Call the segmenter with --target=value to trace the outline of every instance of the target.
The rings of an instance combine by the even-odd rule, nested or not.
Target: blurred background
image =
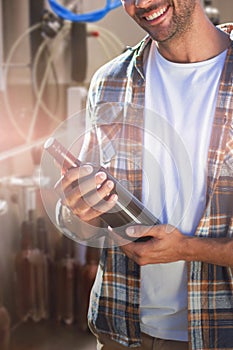
[[[85,106],[87,92],[91,77],[97,68],[139,41],[145,34],[125,13],[121,6],[117,6],[101,18],[97,18],[96,13],[98,9],[105,8],[106,0],[61,0],[56,2],[78,14],[92,14],[91,22],[83,21],[62,20],[52,8],[49,0],[0,0],[0,350],[60,350],[65,348],[87,350],[95,350],[95,341],[87,328],[86,317],[89,294],[95,275],[100,252],[94,248],[88,248],[72,241],[62,235],[51,222],[44,209],[40,194],[40,181],[46,192],[46,178],[40,171],[41,152],[43,143],[55,129],[72,115],[82,110]],[[216,24],[233,21],[233,0],[207,0],[203,3],[210,20]],[[85,126],[80,123],[80,130]]]

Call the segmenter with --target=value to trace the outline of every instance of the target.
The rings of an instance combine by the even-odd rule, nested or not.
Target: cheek
[[[122,0],[122,5],[124,9],[130,17],[134,17],[135,13],[135,9],[134,2],[133,0]]]

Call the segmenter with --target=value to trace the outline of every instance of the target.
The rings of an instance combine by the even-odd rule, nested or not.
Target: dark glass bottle
[[[29,228],[32,238],[32,248],[31,253],[29,258],[31,266],[32,272],[32,312],[31,317],[33,321],[38,322],[45,317],[44,310],[43,289],[44,291],[44,257],[43,253],[39,250],[38,246],[36,228],[36,212],[33,210],[29,210],[28,215],[28,220]]]
[[[32,311],[34,295],[33,289],[33,272],[30,260],[31,255],[32,251],[32,237],[28,221],[23,221],[21,227],[21,239],[20,250],[15,259],[16,286],[16,305],[18,317],[23,321],[27,321],[32,315]]]
[[[31,319],[36,322],[48,318],[48,300],[47,285],[48,281],[47,258],[44,252],[38,248],[38,244],[37,237],[40,233],[36,231],[42,229],[37,227],[36,226],[35,210],[29,210],[28,215],[28,220],[24,221],[21,226],[21,245],[19,253],[16,256],[15,262],[16,280],[16,301],[19,318],[24,321]]]
[[[39,300],[38,298],[39,303],[40,317],[42,319],[47,319],[51,316],[52,310],[51,311],[52,295],[52,287],[51,282],[53,265],[51,257],[49,253],[48,235],[48,231],[47,231],[45,219],[42,216],[37,219],[36,231],[37,243],[37,247],[41,256],[40,272],[37,276],[41,278],[38,280],[39,296]]]
[[[57,320],[62,321],[68,325],[72,324],[74,321],[74,299],[75,277],[75,267],[74,246],[74,242],[65,236],[62,236],[61,239],[60,253],[57,257],[56,264],[56,316]]]

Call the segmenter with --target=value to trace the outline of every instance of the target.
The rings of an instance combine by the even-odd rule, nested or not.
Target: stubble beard
[[[160,43],[167,43],[174,39],[178,39],[183,37],[184,35],[192,30],[193,19],[193,15],[196,5],[196,0],[192,1],[189,1],[183,6],[181,10],[177,11],[174,6],[172,1],[170,2],[173,10],[173,15],[169,25],[165,28],[159,28],[159,24],[153,31],[153,28],[150,28],[145,25],[142,28],[148,32],[152,39]]]

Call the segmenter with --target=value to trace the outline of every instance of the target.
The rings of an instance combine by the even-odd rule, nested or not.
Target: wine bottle
[[[23,221],[21,225],[21,229],[20,250],[16,255],[15,260],[16,287],[16,306],[17,312],[19,319],[23,321],[27,321],[31,316],[32,312],[33,300],[33,290],[32,286],[33,282],[32,275],[32,268],[30,260],[30,256],[32,251],[32,238],[29,226],[28,221]]]
[[[37,246],[42,257],[42,263],[41,270],[42,268],[41,275],[42,273],[41,279],[40,292],[41,290],[40,297],[40,304],[39,302],[41,313],[41,319],[48,319],[51,314],[52,290],[51,282],[50,278],[52,277],[52,261],[51,257],[49,253],[48,240],[48,232],[46,227],[45,220],[42,216],[37,219],[37,226],[36,230],[37,238]]]
[[[118,233],[126,239],[131,240],[135,240],[125,234],[125,229],[127,225],[141,224],[151,226],[159,223],[159,220],[131,193],[103,167],[98,165],[91,164],[94,169],[94,173],[100,172],[105,172],[108,178],[104,181],[110,180],[114,183],[114,187],[110,193],[110,195],[114,193],[117,194],[118,198],[113,210],[104,213],[100,216],[108,226],[110,226]],[[64,146],[55,139],[51,137],[46,142],[44,145],[45,151],[46,149],[62,167],[63,169],[67,170],[72,167],[78,167],[82,165],[81,161],[76,158],[72,153],[65,149]],[[144,241],[151,238],[148,236],[137,239],[137,241]]]
[[[56,284],[57,296],[56,294],[57,305],[56,316],[57,320],[62,321],[68,325],[72,324],[74,321],[74,299],[75,277],[75,269],[74,246],[74,242],[65,236],[62,236],[61,241],[61,245],[59,257],[56,263]]]
[[[44,259],[43,253],[39,250],[37,245],[36,224],[36,214],[35,210],[28,210],[28,222],[29,228],[32,238],[32,244],[33,244],[30,256],[29,258],[31,266],[32,272],[32,282],[31,286],[32,302],[32,312],[31,317],[33,321],[38,322],[44,318],[43,294],[43,291]]]

